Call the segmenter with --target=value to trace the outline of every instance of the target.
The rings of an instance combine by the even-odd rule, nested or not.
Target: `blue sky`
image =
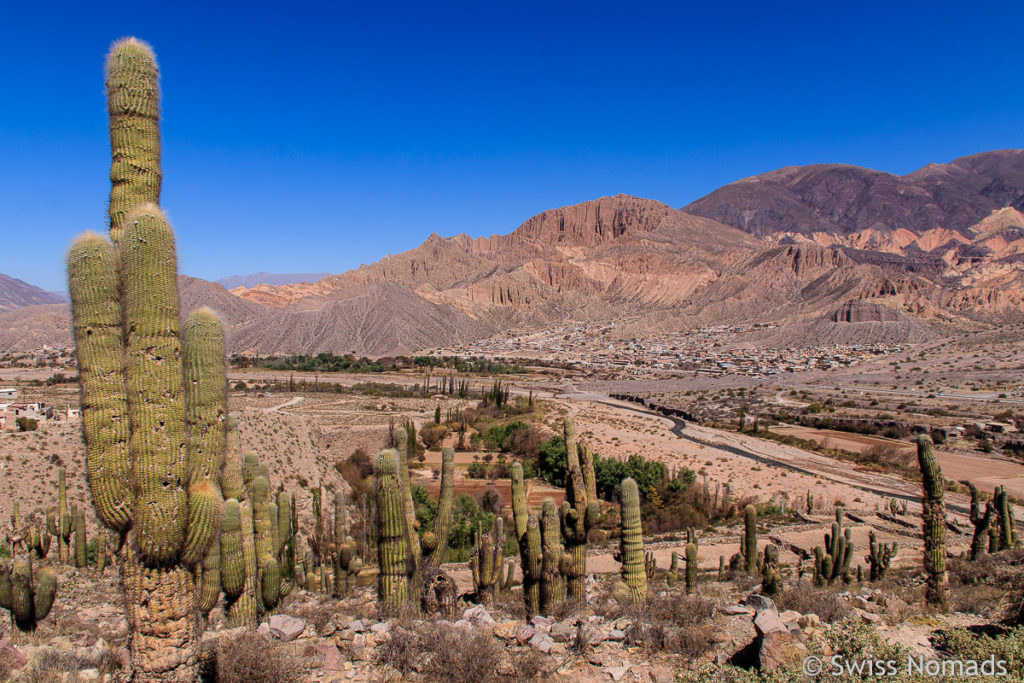
[[[131,33],[154,44],[162,68],[165,207],[177,232],[181,272],[209,279],[250,272],[339,272],[419,244],[430,234],[504,234],[542,210],[625,191],[680,207],[737,178],[792,164],[841,161],[899,173],[984,150],[1024,147],[1024,93],[1018,27],[1024,24],[1024,3],[784,3],[548,3],[131,3],[8,3],[0,26],[0,236],[0,271],[50,289],[64,290],[63,255],[72,236],[87,229],[104,230],[110,159],[101,65],[110,41]]]

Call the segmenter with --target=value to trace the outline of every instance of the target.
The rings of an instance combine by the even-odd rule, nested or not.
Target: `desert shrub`
[[[259,635],[254,632],[246,632],[235,636],[223,639],[218,643],[216,655],[216,680],[220,683],[289,683],[300,679],[302,672],[301,664],[283,649],[272,647]]]
[[[100,653],[79,654],[73,651],[46,646],[40,649],[31,659],[21,674],[20,680],[30,683],[75,683],[80,680],[77,673],[89,669],[97,669],[102,677],[107,674],[114,675],[121,671],[122,663],[116,649],[110,647],[104,648]],[[5,676],[0,676],[0,680],[10,680]],[[0,664],[0,674],[4,673]]]
[[[870,463],[894,466],[899,467],[909,467],[912,463],[916,462],[916,458],[913,452],[908,449],[902,449],[892,444],[876,444],[866,451],[863,455],[863,461]]]
[[[1007,671],[1024,671],[1024,625],[1007,629],[992,629],[991,633],[977,632],[967,628],[955,628],[948,631],[940,631],[934,642],[935,646],[946,653],[951,659],[963,661],[969,660],[982,661],[994,656],[997,662],[1003,661]]]
[[[511,657],[512,668],[514,672],[513,679],[517,683],[522,682],[533,681],[541,674],[546,672],[547,668],[547,661],[545,657],[531,647],[514,652]]]
[[[448,428],[443,425],[431,422],[424,425],[421,429],[419,434],[422,441],[427,449],[436,450],[441,444],[443,440],[450,433]]]
[[[390,665],[404,675],[416,671],[421,671],[428,680],[442,680],[457,683],[469,683],[492,679],[503,649],[489,633],[478,629],[460,627],[441,622],[415,622],[408,627],[394,626],[377,649],[378,663]]]
[[[973,562],[955,557],[949,561],[950,597],[950,607],[956,611],[984,614],[995,617],[1004,616],[1012,620],[1024,601],[1024,549],[1015,549],[1002,553],[981,555]]]
[[[785,610],[792,610],[805,614],[816,614],[823,623],[831,623],[841,620],[849,611],[835,593],[825,588],[816,586],[809,582],[801,582],[787,587],[775,599],[780,611]]]

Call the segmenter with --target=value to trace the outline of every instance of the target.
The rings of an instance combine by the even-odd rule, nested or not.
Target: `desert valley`
[[[840,163],[792,166],[737,180],[683,207],[620,193],[545,211],[490,237],[430,235],[417,247],[341,273],[235,276],[214,282],[179,273],[174,233],[161,205],[160,73],[151,46],[129,37],[110,48],[106,76],[111,142],[109,234],[84,233],[68,249],[68,292],[52,292],[0,273],[0,614],[0,681],[498,681],[773,682],[845,679],[1024,681],[1024,517],[1024,314],[1024,148],[986,151],[898,175]]]

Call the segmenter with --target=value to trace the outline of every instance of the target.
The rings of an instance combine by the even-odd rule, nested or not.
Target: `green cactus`
[[[541,609],[540,596],[541,569],[543,555],[539,520],[534,515],[530,515],[527,505],[522,464],[514,461],[511,472],[511,479],[514,531],[520,550],[520,561],[523,577],[523,591],[525,607],[529,617],[539,614]]]
[[[350,590],[355,587],[358,574],[362,567],[362,560],[358,557],[355,540],[348,533],[347,513],[344,492],[339,489],[335,494],[334,504],[335,520],[330,554],[334,577],[333,586],[333,595],[337,597],[348,594]]]
[[[202,307],[189,315],[185,322],[182,335],[182,343],[187,432],[188,436],[188,533],[181,561],[187,564],[196,564],[202,561],[213,539],[218,533],[223,499],[221,489],[221,473],[224,466],[227,437],[225,427],[227,404],[226,352],[223,325],[218,316],[208,308]]]
[[[418,604],[418,597],[421,593],[422,581],[422,549],[417,531],[419,525],[415,517],[415,511],[411,488],[411,481],[408,460],[409,454],[415,455],[417,443],[414,423],[410,420],[406,420],[403,429],[397,431],[398,437],[405,436],[404,440],[399,437],[397,453],[397,473],[401,486],[405,522],[404,525],[409,556],[410,586],[410,599]]]
[[[88,556],[87,549],[87,538],[84,511],[80,509],[76,509],[74,517],[75,555],[75,566],[78,568],[83,568],[87,566],[87,560]]]
[[[966,480],[962,482],[970,489],[971,503],[970,520],[974,528],[974,532],[968,556],[969,560],[974,561],[985,552],[985,544],[992,522],[996,515],[996,508],[993,501],[987,501],[984,514],[981,510],[980,493],[973,483]]]
[[[224,465],[221,477],[221,491],[223,499],[233,498],[240,501],[246,498],[246,489],[242,471],[242,460],[237,418],[230,415],[225,418],[225,444]]]
[[[993,496],[994,504],[997,514],[998,550],[1001,551],[1012,548],[1015,544],[1014,538],[1015,534],[1015,523],[1011,505],[1008,500],[1008,494],[1005,488],[1001,485],[996,488]]]
[[[831,533],[825,535],[825,545],[823,549],[826,554],[819,565],[817,558],[815,570],[816,577],[820,575],[824,582],[830,584],[838,578],[842,579],[845,583],[849,583],[851,579],[850,568],[855,546],[852,540],[852,530],[843,528],[843,520],[844,512],[842,506],[835,506],[835,520],[831,526]],[[827,563],[828,571],[824,571]]]
[[[548,612],[557,603],[566,599],[566,588],[563,570],[570,558],[564,555],[558,511],[554,501],[548,497],[543,503],[542,508],[541,527],[542,555],[540,589],[540,612]]]
[[[484,534],[479,526],[477,530],[475,544],[469,562],[477,600],[486,605],[493,605],[495,594],[495,585],[501,587],[504,564],[502,555],[506,539],[503,527],[503,519],[499,516],[495,520],[490,533]]]
[[[47,566],[34,573],[30,554],[22,557],[15,559],[11,570],[0,565],[0,608],[5,608],[10,611],[14,624],[21,632],[33,632],[38,622],[46,618],[50,611],[56,595],[57,581],[56,572]]]
[[[247,497],[251,487],[252,481],[256,479],[259,475],[260,465],[259,459],[256,453],[250,451],[245,454],[243,460],[241,469],[243,486]]]
[[[754,573],[758,572],[758,558],[759,552],[757,546],[757,513],[756,509],[753,505],[747,504],[744,509],[744,518],[745,530],[744,537],[741,543],[741,553],[744,559],[744,567],[747,572]]]
[[[571,418],[565,417],[563,426],[567,451],[566,500],[561,507],[560,518],[566,553],[570,557],[569,570],[566,575],[569,598],[580,603],[585,602],[586,550],[588,532],[596,523],[600,514],[600,504],[597,500],[588,498],[588,482],[596,482],[593,470],[593,458],[589,456],[589,449],[583,449],[588,455],[589,472],[585,473],[579,459],[574,426]]]
[[[122,238],[123,225],[129,214],[136,206],[159,203],[162,179],[161,158],[159,71],[152,48],[145,43],[134,38],[126,38],[114,43],[107,58],[106,73],[112,154],[111,179],[112,184],[109,205],[111,240],[117,245]]]
[[[631,478],[625,478],[622,483],[621,542],[621,572],[623,580],[635,604],[639,604],[647,599],[647,580],[644,562],[644,550],[640,512],[640,501],[637,483]]]
[[[442,463],[439,495],[433,530],[424,534],[422,540],[423,559],[422,563],[425,571],[434,569],[443,563],[447,549],[451,522],[454,497],[454,450],[450,446],[442,449]]]
[[[245,570],[242,546],[242,535],[240,509],[240,505],[238,501],[232,498],[225,501],[222,516],[220,551],[220,569],[222,590],[229,601],[235,600],[243,593],[245,581]]]
[[[922,520],[924,544],[924,567],[927,577],[926,601],[933,606],[945,606],[948,590],[948,575],[946,570],[945,525],[946,515],[944,505],[944,483],[941,470],[933,455],[931,438],[923,435],[917,439],[917,455],[922,477]]]
[[[726,561],[724,555],[720,555],[719,560],[718,579],[720,582],[725,581],[726,575]]]
[[[131,488],[131,463],[129,455],[130,426],[126,391],[124,384],[124,362],[123,329],[118,258],[114,247],[103,237],[94,233],[86,233],[75,241],[68,253],[67,264],[73,315],[73,328],[80,379],[82,419],[86,448],[86,461],[89,487],[96,511],[102,523],[123,534],[131,524],[131,497],[123,494]],[[64,481],[64,467],[58,469],[60,490],[55,529],[50,530],[59,540],[58,556],[61,562],[67,561],[67,548],[64,522],[67,506]]]
[[[410,600],[410,578],[412,574],[411,555],[409,551],[402,483],[398,475],[398,453],[390,448],[379,453],[375,469],[376,498],[378,514],[378,600],[383,604],[401,604]]]
[[[685,576],[686,594],[690,595],[696,592],[698,571],[698,548],[695,543],[691,542],[685,546]],[[673,552],[674,560],[677,554]]]
[[[205,617],[216,604],[219,599],[222,585],[221,568],[221,538],[222,530],[212,540],[203,560],[200,579],[199,610]]]
[[[769,596],[773,596],[779,594],[782,589],[782,577],[779,562],[778,548],[774,544],[770,544],[765,547],[762,569],[762,594]]]
[[[679,553],[672,550],[669,569],[666,578],[666,583],[669,588],[673,588],[679,580],[679,561],[681,557]]]
[[[890,565],[892,559],[897,555],[899,547],[896,542],[890,544],[878,543],[873,530],[869,534],[869,553],[865,558],[870,567],[869,580],[873,582],[880,580],[884,577]]]
[[[58,505],[56,519],[56,526],[54,535],[58,536],[58,560],[64,564],[70,560],[70,542],[73,525],[72,518],[67,502],[65,474],[65,468],[61,466],[58,470]]]
[[[240,523],[241,555],[244,579],[242,593],[230,606],[228,612],[229,621],[234,626],[256,629],[262,605],[260,594],[259,580],[252,507],[246,500],[238,505]]]

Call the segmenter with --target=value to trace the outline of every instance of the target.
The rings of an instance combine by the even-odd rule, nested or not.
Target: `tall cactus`
[[[414,422],[406,419],[403,429],[398,430],[397,473],[401,486],[404,517],[404,526],[409,557],[410,599],[418,603],[417,599],[421,592],[422,584],[422,549],[417,531],[419,525],[415,517],[415,510],[411,488],[411,480],[408,462],[410,456],[415,456],[416,448],[416,435]]]
[[[744,567],[747,572],[754,573],[758,571],[757,525],[757,513],[756,509],[753,505],[749,504],[744,508],[744,519],[745,529],[744,536],[741,542],[741,551],[744,561]]]
[[[477,598],[482,604],[491,605],[494,601],[496,584],[500,588],[503,566],[503,551],[506,539],[502,519],[499,515],[495,520],[490,533],[484,534],[479,526],[476,535],[476,542],[469,562]]]
[[[540,612],[547,612],[557,603],[566,599],[566,589],[564,575],[562,570],[567,560],[563,550],[559,518],[557,508],[553,500],[549,498],[542,503],[541,532],[542,552],[540,598]]]
[[[75,552],[75,564],[76,568],[86,568],[88,557],[87,546],[87,538],[84,511],[76,508],[73,521],[75,542],[74,548]]]
[[[334,503],[334,521],[333,538],[330,549],[331,562],[334,574],[333,594],[337,597],[347,594],[351,589],[355,587],[358,574],[362,566],[362,560],[357,556],[355,540],[348,533],[347,513],[345,497],[343,491],[339,490],[335,492]]]
[[[452,516],[454,496],[454,449],[445,446],[442,451],[442,463],[439,495],[433,530],[424,534],[422,538],[423,564],[424,571],[434,569],[443,563],[447,548]]]
[[[587,454],[585,461],[590,471],[585,473],[578,456],[579,451],[575,438],[575,430],[571,418],[566,417],[563,424],[567,453],[566,491],[567,497],[560,510],[560,517],[566,552],[570,558],[566,577],[567,581],[568,597],[577,602],[585,602],[586,550],[588,532],[596,523],[600,513],[600,504],[596,499],[596,481],[593,469],[593,460],[588,449],[583,449]],[[589,498],[588,483],[595,486],[595,499]]]
[[[968,556],[969,560],[974,561],[985,552],[985,547],[992,522],[996,515],[996,509],[993,501],[988,501],[985,506],[985,510],[982,514],[981,507],[980,493],[973,483],[966,480],[962,482],[970,489],[971,503],[970,520],[974,528],[974,532]]]
[[[398,452],[388,449],[380,452],[376,464],[375,471],[378,520],[378,600],[383,604],[399,604],[407,602],[410,597],[410,579],[412,572],[408,542],[402,484],[398,476]]]
[[[214,414],[221,423],[225,407],[204,402],[216,391],[203,392],[192,374],[186,388],[183,364],[199,356],[212,359],[202,367],[223,373],[223,358],[214,360],[207,349],[182,348],[174,236],[158,204],[161,181],[158,70],[152,49],[132,37],[115,43],[107,59],[107,85],[112,153],[110,209],[110,242],[90,233],[73,243],[67,259],[73,323],[82,392],[83,428],[86,441],[90,490],[100,521],[127,537],[120,565],[129,627],[132,665],[136,681],[192,681],[198,671],[198,590],[195,567],[204,557],[216,530],[220,473],[201,429]]]
[[[621,484],[622,496],[621,529],[621,575],[634,603],[639,604],[647,599],[647,581],[644,562],[644,550],[640,512],[640,499],[636,480],[627,477]]]
[[[779,564],[779,559],[778,548],[773,544],[768,544],[765,548],[762,569],[762,593],[769,596],[778,595],[782,590],[782,576]]]
[[[523,577],[523,596],[528,617],[540,614],[540,585],[543,553],[539,519],[534,515],[530,515],[527,507],[525,485],[522,466],[520,462],[513,462],[511,476],[514,531],[519,545],[521,569]]]
[[[58,559],[62,562],[68,562],[70,558],[70,542],[73,522],[68,505],[66,490],[65,468],[61,466],[58,470],[58,506],[55,521],[54,535],[58,536]]]
[[[0,608],[8,609],[17,628],[24,632],[34,631],[38,622],[46,618],[53,604],[56,592],[57,582],[56,572],[51,568],[45,567],[34,573],[30,554],[14,560],[12,569],[0,566]]]
[[[691,542],[685,546],[685,580],[686,594],[690,595],[696,592],[698,571],[698,548],[695,543]],[[673,560],[675,560],[676,553],[673,553]]]
[[[852,530],[843,528],[843,521],[844,511],[841,505],[835,507],[835,519],[831,526],[831,533],[825,534],[825,546],[820,561],[816,550],[816,564],[815,569],[816,575],[825,583],[831,583],[838,578],[842,578],[845,583],[849,583],[851,579],[850,569],[855,546],[852,540]]]
[[[996,488],[993,498],[997,516],[998,547],[1000,551],[1009,549],[1016,545],[1016,529],[1014,517],[1006,488],[1001,485]]]
[[[944,483],[941,470],[933,455],[931,438],[922,434],[917,441],[917,455],[922,477],[922,527],[924,542],[924,567],[927,577],[926,601],[933,606],[945,606],[948,590],[948,575],[946,569],[945,527],[946,515],[944,505]]]

